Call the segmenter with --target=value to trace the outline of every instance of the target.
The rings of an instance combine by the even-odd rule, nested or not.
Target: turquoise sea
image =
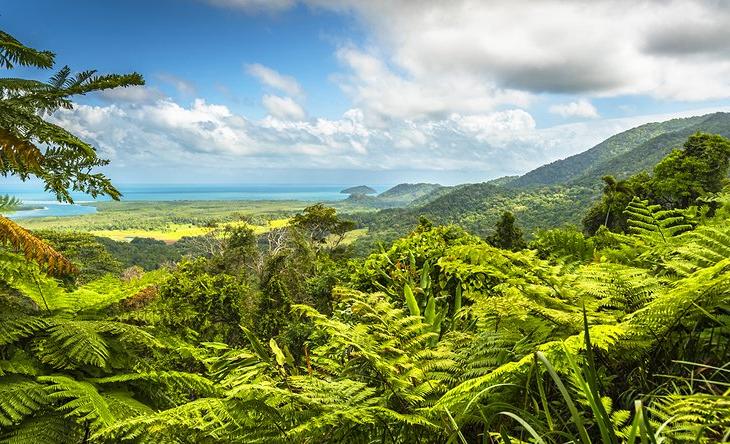
[[[129,201],[169,201],[192,200],[292,200],[318,202],[337,201],[347,198],[339,192],[354,184],[328,185],[296,184],[247,185],[202,185],[198,184],[182,185],[146,185],[136,184],[118,186],[123,195],[122,200]],[[40,187],[25,183],[0,186],[0,195],[10,195],[21,199],[24,204],[44,207],[40,209],[17,211],[7,216],[16,219],[46,216],[65,216],[94,213],[97,209],[91,204],[95,200],[82,193],[71,193],[76,204],[63,204],[54,200],[54,196],[45,192]],[[370,185],[379,192],[386,190],[388,186]],[[110,200],[107,198],[101,198],[96,201]]]

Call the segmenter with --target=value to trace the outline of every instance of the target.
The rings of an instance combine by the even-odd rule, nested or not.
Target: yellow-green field
[[[130,240],[136,237],[152,238],[170,243],[174,242],[184,237],[189,237],[205,235],[215,228],[192,225],[187,225],[171,223],[166,228],[149,230],[139,229],[97,230],[92,230],[89,232],[97,236],[106,237],[119,241]],[[226,226],[247,226],[253,229],[256,234],[261,234],[275,228],[286,226],[290,222],[288,218],[270,220],[264,225],[256,225],[243,222],[228,222],[217,225],[217,228],[222,228]]]
[[[86,232],[120,241],[130,240],[136,237],[152,238],[171,243],[185,237],[203,235],[216,228],[245,225],[250,227],[258,234],[287,225],[291,217],[312,203],[297,201],[177,201],[175,202],[104,202],[92,204],[98,209],[96,213],[76,216],[31,218],[22,220],[22,226],[32,230],[51,229],[61,231]],[[364,230],[355,230],[347,234],[343,242],[349,243],[365,233]]]

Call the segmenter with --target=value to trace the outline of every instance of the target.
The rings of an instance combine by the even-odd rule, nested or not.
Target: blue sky
[[[148,85],[79,98],[77,108],[52,117],[94,144],[112,162],[106,171],[116,182],[228,182],[391,183],[405,181],[467,182],[520,173],[587,148],[613,134],[645,122],[730,109],[730,9],[718,1],[599,1],[589,3],[549,0],[537,4],[524,1],[486,1],[222,0],[74,1],[29,0],[2,3],[0,26],[28,45],[57,52],[58,67],[68,64],[75,70],[94,68],[102,72],[141,72]],[[18,70],[8,75],[49,76],[49,72]]]

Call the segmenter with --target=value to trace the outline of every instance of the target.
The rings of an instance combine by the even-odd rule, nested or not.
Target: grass
[[[363,228],[352,230],[346,233],[340,244],[347,245],[352,243],[359,238],[366,235],[368,232],[368,228]]]
[[[51,229],[61,231],[84,232],[121,241],[140,237],[156,239],[171,243],[187,236],[198,236],[206,234],[216,227],[248,225],[258,234],[287,225],[291,217],[313,203],[299,201],[131,201],[126,202],[101,202],[89,204],[97,208],[97,213],[74,216],[29,218],[22,221],[23,226],[31,230],[42,229]],[[343,242],[350,243],[367,232],[361,229],[348,233]],[[340,210],[351,211],[359,209],[349,204],[341,206]]]
[[[90,233],[97,236],[110,238],[117,241],[130,240],[136,237],[152,238],[169,243],[175,242],[184,237],[203,236],[214,229],[211,227],[170,223],[165,229],[155,229],[151,230],[137,229],[99,230],[92,230]],[[290,218],[281,218],[267,221],[265,225],[256,225],[244,222],[227,222],[217,225],[217,228],[222,228],[226,226],[247,226],[253,229],[256,234],[262,234],[267,232],[272,229],[284,227],[289,223]],[[355,235],[348,243],[360,236]],[[362,230],[353,230],[356,231],[364,231]]]

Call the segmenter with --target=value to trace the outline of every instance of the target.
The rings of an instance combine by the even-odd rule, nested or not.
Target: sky
[[[465,183],[524,173],[540,165],[584,151],[613,134],[645,123],[730,109],[730,2],[719,0],[592,0],[479,0],[144,0],[106,1],[90,0],[0,0],[0,27],[29,46],[57,53],[57,69],[66,64],[76,71],[95,68],[101,73],[141,72],[146,86],[110,90],[77,98],[75,109],[59,111],[49,118],[93,144],[111,163],[104,171],[116,183],[243,183],[376,184],[407,182]],[[53,72],[17,69],[0,75],[47,79]]]

